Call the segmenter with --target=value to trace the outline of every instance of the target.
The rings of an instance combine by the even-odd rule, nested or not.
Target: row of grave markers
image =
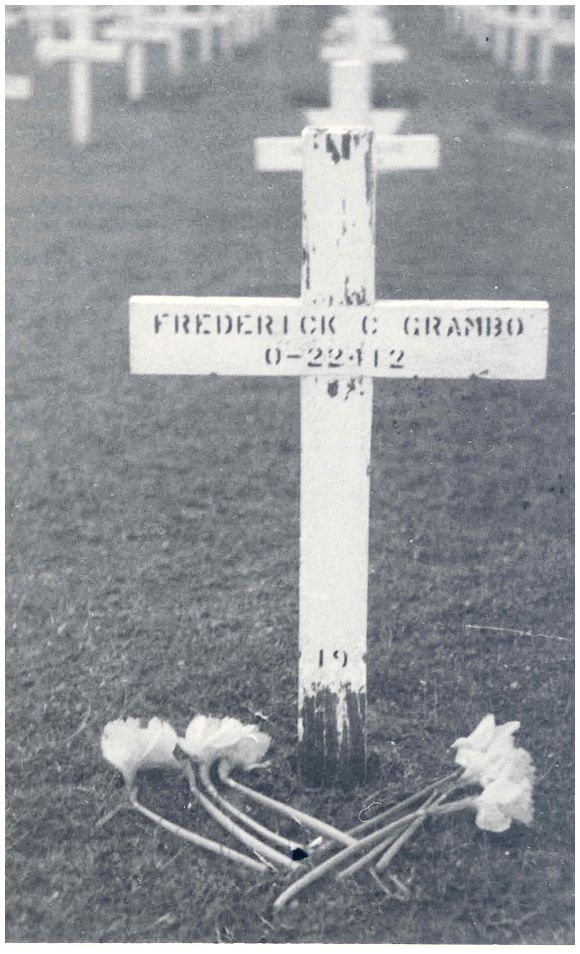
[[[538,380],[546,376],[549,308],[545,302],[518,301],[375,300],[375,194],[377,173],[438,168],[439,148],[436,136],[394,136],[402,115],[386,117],[370,108],[370,68],[374,62],[400,62],[406,54],[394,45],[387,25],[373,8],[353,8],[329,30],[321,54],[331,65],[331,107],[322,128],[306,127],[301,136],[256,141],[256,167],[260,172],[302,171],[302,263],[300,299],[133,296],[130,302],[130,364],[133,375],[297,376],[301,383],[301,434],[298,717],[299,763],[306,784],[350,787],[366,779],[366,694],[368,558],[373,378],[464,378]],[[353,96],[348,82],[358,82],[359,98]]]
[[[486,6],[445,6],[447,26],[454,33],[462,33],[473,42],[478,49],[490,53],[496,63],[509,67],[514,74],[524,77],[534,76],[541,85],[547,85],[552,81],[555,51],[564,47],[569,48],[575,46],[574,5]],[[535,59],[531,56],[534,45],[536,49]]]
[[[70,120],[72,141],[78,145],[86,145],[91,139],[92,113],[92,67],[101,64],[126,63],[127,98],[135,103],[145,96],[147,76],[147,50],[150,45],[160,45],[166,49],[169,72],[174,76],[181,76],[185,70],[184,37],[191,32],[197,34],[199,61],[206,65],[213,60],[216,43],[222,57],[229,57],[235,48],[253,43],[263,31],[271,27],[275,8],[267,6],[214,7],[205,5],[194,12],[183,6],[150,7],[137,5],[124,7],[76,5],[72,6],[23,7],[16,11],[7,11],[5,24],[7,29],[25,22],[31,31],[36,61],[44,68],[63,62],[70,63]],[[5,93],[7,98],[21,100],[31,98],[33,91],[32,76],[10,76],[6,76]],[[58,37],[58,29],[64,25],[67,29],[67,38]]]

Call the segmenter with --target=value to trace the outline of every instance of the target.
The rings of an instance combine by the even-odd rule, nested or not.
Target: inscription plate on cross
[[[463,378],[474,376],[492,379],[544,378],[545,374],[545,349],[547,334],[547,316],[543,302],[451,301],[378,301],[372,306],[336,306],[323,311],[305,308],[299,299],[255,299],[178,297],[136,296],[132,298],[132,312],[137,318],[132,327],[132,372],[142,374],[330,377],[350,374],[381,378]]]

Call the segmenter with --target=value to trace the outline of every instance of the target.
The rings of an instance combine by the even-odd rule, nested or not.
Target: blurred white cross
[[[90,7],[78,5],[66,8],[67,18],[70,24],[71,35],[69,39],[61,39],[49,36],[42,37],[36,45],[35,54],[43,65],[51,65],[61,62],[70,62],[70,88],[71,106],[70,117],[73,142],[79,145],[85,145],[90,141],[91,131],[91,76],[93,64],[117,63],[122,61],[123,51],[121,44],[102,41],[94,38],[94,28],[95,22]]]
[[[324,35],[331,41],[320,50],[320,56],[323,61],[342,60],[360,60],[367,63],[398,63],[406,61],[407,53],[404,48],[393,43],[390,29],[386,20],[373,12],[373,7],[348,7],[348,13],[334,22],[332,30]]]
[[[375,132],[386,135],[396,133],[406,118],[406,111],[398,109],[373,109],[371,89],[372,74],[370,64],[361,60],[330,61],[330,109],[311,109],[306,112],[308,125],[325,127],[334,125],[363,126],[372,128]]]

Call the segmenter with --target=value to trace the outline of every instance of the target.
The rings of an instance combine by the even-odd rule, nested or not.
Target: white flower
[[[518,783],[527,779],[533,786],[535,771],[530,754],[525,749],[515,746],[508,764],[509,770],[509,779],[513,782]]]
[[[183,739],[178,739],[178,745],[192,758],[202,764],[209,765],[219,759],[226,760],[232,767],[237,766],[249,769],[259,762],[265,754],[271,742],[270,736],[259,731],[256,725],[244,725],[238,720],[227,717],[222,719],[197,715],[190,721]]]
[[[476,825],[481,829],[496,832],[506,831],[510,826],[513,819],[529,825],[533,819],[532,782],[530,778],[524,777],[518,783],[505,776],[496,779],[485,786],[480,796],[475,799],[476,815]]]
[[[456,739],[452,747],[457,749],[456,762],[464,768],[463,781],[481,784],[484,791],[471,802],[476,810],[476,823],[479,828],[495,832],[507,831],[513,819],[530,825],[533,818],[532,794],[535,771],[530,755],[527,751],[514,745],[513,735],[521,726],[516,720],[496,727],[494,715],[488,714],[469,737]]]
[[[235,719],[227,717],[223,719],[201,715],[197,715],[190,721],[183,739],[178,739],[179,746],[192,758],[201,763],[210,764],[220,755],[221,751],[239,743],[252,730],[254,726],[247,727]]]
[[[514,759],[514,752],[525,752],[515,748],[512,736],[520,727],[520,723],[515,720],[496,727],[494,715],[488,714],[479,724],[470,736],[458,739],[450,746],[457,749],[455,761],[465,769],[463,777],[466,781],[476,782],[483,785],[499,777]]]
[[[101,739],[102,754],[123,776],[127,786],[131,789],[137,771],[155,768],[166,768],[179,769],[179,763],[173,754],[177,739],[176,733],[170,724],[154,716],[146,727],[141,725],[141,720],[134,718],[120,719],[110,722],[104,727]]]
[[[458,748],[467,747],[482,751],[486,749],[492,739],[495,732],[495,718],[493,714],[487,714],[480,722],[474,731],[467,738],[461,737],[451,744],[451,748]]]
[[[271,743],[271,738],[268,734],[258,731],[256,726],[253,726],[254,732],[241,739],[238,744],[226,752],[224,757],[231,767],[239,767],[246,771],[258,766],[267,752]]]

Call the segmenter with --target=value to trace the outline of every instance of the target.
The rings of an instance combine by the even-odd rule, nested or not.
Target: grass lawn
[[[160,52],[152,53],[149,93],[139,106],[126,104],[122,67],[99,68],[94,100],[94,145],[79,153],[67,141],[67,67],[37,73],[34,99],[7,105],[7,940],[22,942],[225,942],[572,943],[573,618],[572,611],[573,154],[564,95],[552,91],[555,121],[542,124],[514,107],[519,93],[530,103],[534,87],[515,87],[508,75],[443,33],[437,8],[392,7],[396,38],[411,51],[406,65],[377,68],[377,102],[409,108],[405,132],[438,133],[443,148],[440,171],[382,176],[378,186],[377,296],[548,299],[551,325],[548,378],[544,382],[377,381],[373,432],[369,633],[369,787],[351,794],[303,790],[296,773],[299,390],[296,380],[129,377],[127,302],[130,294],[298,295],[300,253],[300,175],[254,172],[253,137],[300,132],[303,101],[324,102],[326,69],[315,57],[328,8],[281,8],[274,36],[232,60],[202,70],[192,53],[186,80],[170,81]],[[181,843],[126,811],[95,827],[120,798],[121,782],[100,757],[99,736],[107,720],[128,715],[167,717],[181,734],[196,711],[253,721],[258,710],[273,738],[272,767],[253,784],[347,829],[378,788],[393,802],[451,766],[450,742],[471,730],[486,712],[523,723],[519,738],[538,766],[535,823],[497,836],[476,830],[471,816],[433,820],[398,858],[393,870],[412,890],[408,904],[393,902],[367,874],[346,885],[322,883],[275,918],[270,907],[286,880],[251,875]],[[186,783],[153,774],[142,782],[143,802],[212,837],[222,837],[210,818],[189,809]],[[25,64],[24,37],[14,36],[7,67]]]

